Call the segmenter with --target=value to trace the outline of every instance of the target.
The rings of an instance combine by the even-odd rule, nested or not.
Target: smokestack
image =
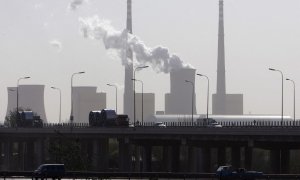
[[[213,114],[227,114],[226,111],[226,95],[227,97],[226,92],[225,71],[225,55],[224,36],[224,27],[223,0],[219,0],[219,20],[218,39],[218,49],[217,68],[217,89],[216,94],[213,95]]]
[[[123,103],[124,113],[128,115],[130,119],[133,119],[133,80],[132,82],[133,74],[133,63],[128,63],[126,64],[125,65],[125,71],[124,90],[124,99]],[[132,8],[131,6],[132,2],[131,0],[127,0],[127,17],[126,28],[128,32],[128,33],[132,34]],[[131,60],[131,62],[133,62],[133,53],[130,49],[126,47],[125,53],[126,51],[126,56],[123,58],[127,58]]]
[[[218,50],[217,69],[217,94],[226,94],[225,69],[225,55],[224,36],[224,25],[223,6],[223,0],[219,0],[219,21],[218,40]]]

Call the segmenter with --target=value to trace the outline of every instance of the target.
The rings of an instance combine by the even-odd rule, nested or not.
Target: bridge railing
[[[256,128],[265,127],[274,128],[278,127],[287,128],[300,127],[300,121],[257,121],[253,120],[255,121],[224,121],[213,124],[209,124],[204,122],[193,122],[189,121],[179,122],[162,122],[164,123],[166,127],[175,127],[173,128],[180,127],[198,128],[209,127],[213,127],[234,128],[238,128],[236,127],[243,128]],[[88,123],[44,123],[42,127],[43,128],[71,128],[69,127],[76,128],[84,128],[91,127]],[[142,123],[136,124],[136,127],[143,128],[157,128],[157,126],[155,122],[144,122]],[[106,126],[109,127],[119,127],[117,126]],[[10,126],[6,126],[2,125],[1,127],[8,127]],[[97,126],[92,126],[95,128],[97,128]]]

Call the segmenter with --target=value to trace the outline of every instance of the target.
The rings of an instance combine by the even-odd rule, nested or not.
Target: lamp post
[[[295,82],[291,79],[288,78],[285,80],[290,81],[293,83],[293,97],[294,95],[293,100],[293,106],[294,110],[293,108],[294,112],[294,123],[296,121],[295,114]]]
[[[18,79],[17,82],[17,107],[16,110],[18,114],[19,108],[19,81],[23,79],[28,79],[31,77],[22,77]]]
[[[82,71],[81,72],[77,72],[72,74],[71,79],[71,110],[70,121],[72,124],[74,119],[73,114],[73,79],[74,75],[78,74],[82,74],[86,72]]]
[[[144,105],[143,98],[144,100],[143,96],[144,92],[143,94],[143,81],[141,80],[136,79],[132,79],[133,81],[137,81],[141,83],[142,87],[142,123],[143,125],[144,114],[143,116],[144,112],[143,114],[144,110],[144,106],[143,108]]]
[[[201,77],[201,76],[206,78],[207,80],[207,119],[208,121],[208,117],[209,105],[209,80],[208,76],[201,74],[196,74]]]
[[[269,68],[269,70],[274,71],[280,72],[282,79],[282,91],[281,106],[281,125],[283,125],[283,83],[284,79],[282,71],[278,70],[279,69]]]
[[[59,91],[59,125],[61,122],[61,89],[56,87],[51,87],[51,88]]]
[[[191,84],[193,89],[192,90],[192,123],[193,121],[193,115],[194,111],[193,113],[194,105],[194,94],[195,92],[194,83],[188,80],[185,80],[185,82],[187,82]]]
[[[134,88],[133,86],[134,92],[134,124],[135,126],[136,117],[135,108],[136,110],[135,105],[136,107],[135,100],[135,80],[133,84]],[[139,66],[134,69],[133,79],[135,79],[135,76],[136,70],[141,69],[147,68],[150,66]]]
[[[117,93],[118,90],[116,85],[111,84],[107,84],[108,86],[115,87],[115,91],[116,97],[115,96],[116,100],[116,107],[115,108],[117,113],[117,103],[118,105],[117,100],[117,96],[118,98]]]

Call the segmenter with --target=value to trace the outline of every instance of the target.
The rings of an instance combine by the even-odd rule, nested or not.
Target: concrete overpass
[[[290,165],[291,156],[290,151],[300,149],[300,126],[296,125],[272,126],[227,126],[220,128],[211,128],[200,126],[169,126],[166,128],[162,128],[150,126],[130,128],[101,128],[89,127],[83,124],[65,125],[48,125],[41,128],[12,128],[4,127],[0,128],[1,155],[0,164],[1,170],[34,170],[39,164],[46,163],[53,163],[57,162],[58,157],[54,157],[49,150],[55,141],[62,144],[68,141],[76,141],[80,146],[80,151],[78,157],[84,155],[88,160],[90,164],[89,170],[106,171],[112,171],[145,172],[154,171],[177,172],[213,172],[218,165],[231,164],[237,167],[245,167],[248,169],[257,169],[257,155],[255,155],[256,148],[268,155],[265,166],[268,173],[286,173],[291,172]],[[111,140],[114,140],[117,150],[117,163],[111,163]]]

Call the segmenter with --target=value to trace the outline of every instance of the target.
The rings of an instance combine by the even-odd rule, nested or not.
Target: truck
[[[233,168],[233,167],[229,165],[227,166],[221,166],[217,169],[216,174],[216,176],[220,178],[220,180],[230,180],[234,179],[245,180],[254,180],[257,178],[262,176],[263,174],[263,172],[255,171],[248,171],[244,168]]]
[[[124,114],[117,114],[115,110],[109,109],[103,109],[99,111],[90,111],[89,116],[89,126],[98,127],[129,127],[129,120],[128,115]]]
[[[32,111],[18,111],[16,122],[16,125],[19,127],[41,127],[43,126],[43,122],[40,116],[34,115],[36,114]]]

